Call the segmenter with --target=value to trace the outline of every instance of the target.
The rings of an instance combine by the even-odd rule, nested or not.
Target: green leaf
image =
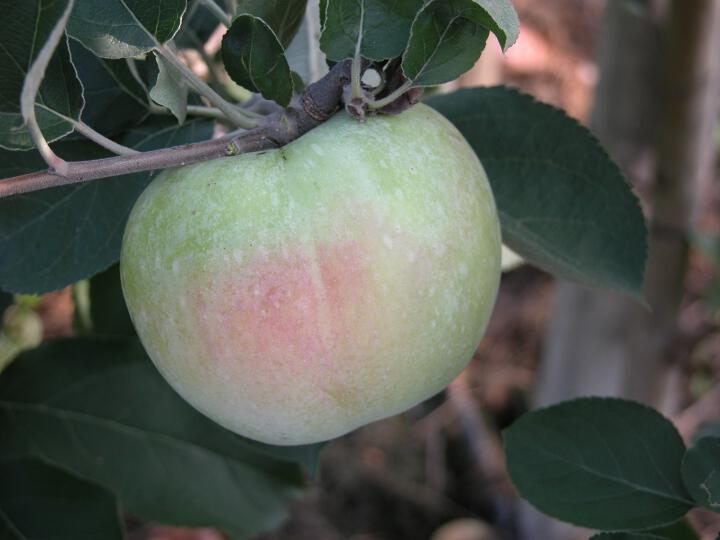
[[[137,173],[108,179],[46,190],[0,199],[0,289],[20,293],[42,293],[58,289],[90,276],[108,267],[119,259],[120,246],[125,223],[133,204],[152,177],[152,173]],[[126,134],[120,142],[141,150],[147,150],[208,139],[212,136],[213,122],[205,120],[196,120],[179,127],[174,119],[154,117]],[[0,151],[0,178],[16,175],[43,169],[44,164],[36,152],[18,152]],[[53,146],[57,153],[68,160],[105,158],[108,153],[85,141],[63,141]]]
[[[516,41],[519,31],[519,21],[516,13],[509,0],[433,0],[426,3],[412,24],[410,39],[403,57],[402,68],[405,76],[417,86],[437,85],[453,80],[470,69],[479,58],[484,48],[489,32],[493,32],[505,51]]]
[[[0,517],[0,536],[5,540],[75,540],[83,538],[98,540],[122,540],[123,533],[115,496],[101,487],[81,479],[59,468],[31,456],[4,460],[0,460]]]
[[[186,0],[77,0],[67,30],[70,35],[77,39],[97,55],[104,58],[129,58],[143,54],[153,49],[157,43],[162,44],[173,38],[179,29],[186,6]]]
[[[609,398],[583,398],[527,413],[504,432],[504,437],[508,471],[520,494],[540,510],[558,519],[589,528],[614,531],[646,529],[665,525],[682,518],[693,505],[682,483],[680,466],[685,447],[673,424],[656,411],[639,403]]]
[[[287,47],[298,31],[303,20],[308,0],[237,0],[237,14],[249,14],[261,19],[272,29],[283,47]]]
[[[23,150],[34,148],[34,144],[24,122],[20,109],[20,97],[26,75],[54,27],[68,6],[68,0],[22,0],[0,0],[0,11],[6,21],[0,33],[0,130],[0,148]],[[82,87],[71,64],[66,40],[62,39],[51,60],[36,98],[36,111],[37,121],[46,139],[51,142],[59,139],[72,132],[72,125],[59,115],[76,120],[80,117],[84,105]]]
[[[685,519],[668,526],[648,531],[649,534],[653,534],[664,539],[675,540],[700,540],[699,536],[689,524],[687,520]]]
[[[622,532],[620,533],[603,533],[592,536],[589,540],[664,540],[663,537],[651,534],[641,533],[628,533]]]
[[[285,106],[289,104],[293,94],[293,83],[290,68],[282,45],[272,30],[262,19],[249,15],[240,15],[234,19],[222,42],[222,56],[227,72],[236,83],[251,91],[260,93],[265,97]]]
[[[222,428],[196,411],[178,396],[160,376],[135,339],[112,339],[79,339],[54,342],[25,353],[4,372],[0,380],[0,455],[32,451],[116,492],[127,512],[147,520],[189,526],[216,526],[239,538],[244,538],[278,524],[285,514],[285,505],[298,494],[304,483],[304,475],[300,465],[289,460],[304,457],[310,448],[276,448],[249,441]]]
[[[6,309],[11,306],[14,302],[14,295],[0,290],[0,329],[2,326],[3,320],[3,315]]]
[[[700,505],[716,512],[720,513],[720,438],[714,437],[706,437],[698,440],[694,447],[688,450],[683,460],[682,467],[682,474],[685,485],[695,501]]]
[[[70,39],[70,48],[72,60],[84,88],[85,106],[82,113],[82,120],[97,131],[107,136],[115,135],[127,128],[140,122],[148,113],[147,93],[145,88],[133,77],[126,60],[103,59],[96,56],[74,39]]]
[[[183,76],[177,69],[161,56],[157,54],[155,56],[158,68],[158,73],[156,81],[149,94],[153,101],[159,105],[167,108],[175,117],[180,125],[186,121],[188,98],[188,87]]]
[[[489,32],[482,22],[484,10],[478,7],[473,0],[436,0],[427,4],[418,14],[413,24],[410,39],[402,61],[402,68],[405,76],[417,86],[437,85],[453,80],[473,67],[484,49]]]
[[[504,243],[530,262],[560,276],[591,285],[618,290],[641,298],[647,249],[647,232],[639,203],[620,171],[590,132],[560,110],[538,102],[528,96],[506,87],[463,90],[449,95],[433,97],[427,102],[455,124],[475,150],[488,174],[499,211]]]
[[[106,270],[92,277],[89,282],[90,310],[90,317],[92,324],[92,333],[99,335],[130,336],[136,335],[123,295],[118,264],[114,264]]]
[[[360,42],[360,52],[363,57],[372,60],[383,60],[401,56],[407,45],[413,20],[423,5],[423,0],[328,0],[323,11],[323,28],[320,40],[321,48],[330,60],[339,61],[354,57],[358,42]]]

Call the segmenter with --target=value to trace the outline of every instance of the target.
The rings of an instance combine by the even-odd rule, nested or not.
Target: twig
[[[67,167],[67,162],[55,154],[50,147],[40,128],[35,115],[35,107],[37,94],[41,85],[48,65],[57,47],[64,35],[64,31],[71,13],[74,6],[74,0],[70,0],[64,12],[53,28],[49,36],[34,61],[25,78],[20,98],[21,112],[26,125],[37,148],[43,158],[50,168],[64,174]]]
[[[183,76],[191,87],[199,94],[204,97],[214,106],[221,110],[234,125],[247,129],[251,129],[257,126],[257,122],[243,113],[241,110],[225,100],[220,95],[201,79],[178,58],[176,54],[165,45],[159,44],[154,49],[164,58],[176,68]]]
[[[142,153],[138,151],[115,142],[101,134],[83,122],[67,118],[67,119],[73,126],[76,131],[100,146],[118,155],[124,156],[135,155]]]
[[[717,421],[720,417],[720,384],[718,384],[692,405],[677,415],[673,418],[675,425],[685,441],[689,443],[697,430],[703,423],[710,421]]]
[[[291,106],[264,119],[259,127],[238,135],[233,134],[218,139],[147,152],[131,156],[121,156],[98,160],[70,162],[66,174],[62,175],[48,170],[0,180],[0,198],[48,188],[138,172],[180,166],[206,160],[256,151],[284,145],[288,143],[329,119],[339,109],[344,86],[350,81],[350,60],[336,64],[328,74],[319,81],[308,86],[302,96],[296,97]]]

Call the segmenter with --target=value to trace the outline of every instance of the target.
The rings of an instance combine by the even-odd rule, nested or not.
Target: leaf
[[[76,540],[83,538],[98,540],[122,540],[123,534],[116,499],[112,494],[101,487],[81,479],[59,468],[31,456],[4,460],[0,460],[0,500],[0,537],[6,540]]]
[[[127,336],[135,336],[136,333],[129,314],[122,291],[118,264],[114,264],[106,270],[92,277],[89,282],[90,310],[90,316],[93,334],[102,335]]]
[[[0,11],[7,22],[0,33],[0,149],[23,150],[34,148],[34,144],[25,124],[20,108],[20,97],[26,75],[49,36],[54,26],[63,14],[68,5],[68,0],[25,0],[21,2],[14,0],[0,0]],[[70,60],[67,43],[64,38],[57,48],[45,72],[45,76],[36,97],[36,115],[37,121],[46,139],[51,142],[59,139],[72,132],[72,125],[61,116],[77,120],[83,108],[82,88]]]
[[[705,422],[699,426],[693,440],[698,441],[703,438],[709,437],[720,438],[720,422]]]
[[[441,84],[453,80],[470,69],[476,62],[484,49],[489,32],[482,22],[482,10],[478,8],[473,0],[437,0],[427,4],[418,14],[413,24],[410,39],[402,61],[402,68],[405,75],[416,86],[425,86]]]
[[[236,13],[252,15],[263,20],[274,32],[283,47],[287,47],[297,33],[303,21],[306,8],[307,0],[238,0]]]
[[[144,172],[26,194],[0,199],[0,289],[20,293],[42,293],[58,289],[95,274],[118,260],[125,222],[132,206],[153,175]],[[206,120],[195,120],[179,127],[173,119],[155,117],[127,133],[120,142],[140,150],[147,150],[208,139],[212,136],[213,122]],[[0,151],[0,179],[45,168],[36,152],[16,152]],[[86,141],[63,141],[53,146],[57,153],[67,159],[91,159],[108,156],[106,152]]]
[[[158,68],[158,75],[156,81],[149,94],[153,101],[162,106],[167,108],[176,117],[178,124],[182,124],[186,121],[188,98],[188,88],[183,76],[179,71],[160,55],[156,54],[155,56]]]
[[[0,290],[0,328],[2,328],[3,320],[3,315],[6,309],[11,306],[14,302],[14,295]]]
[[[77,0],[75,8],[69,22],[67,30],[70,35],[81,42],[98,56],[105,58],[129,58],[143,54],[153,49],[158,43],[162,44],[172,39],[179,29],[186,6],[186,0]]]
[[[648,531],[648,533],[658,536],[664,539],[675,540],[700,540],[699,536],[689,524],[687,519],[685,519],[668,526]]]
[[[383,60],[401,56],[407,45],[413,20],[423,5],[423,0],[328,0],[323,11],[323,29],[320,40],[321,48],[330,60],[339,61],[354,57],[358,42],[360,42],[360,52],[363,57],[372,60]]]
[[[222,56],[227,72],[236,83],[249,90],[261,93],[265,98],[273,100],[284,106],[288,106],[293,94],[293,83],[290,69],[283,48],[271,28],[262,20],[251,15],[240,15],[234,19],[222,42]]]
[[[694,447],[688,450],[683,460],[682,467],[682,475],[686,488],[698,504],[713,511],[720,513],[720,438],[714,437],[705,437],[697,441]]]
[[[641,298],[647,249],[647,232],[639,203],[619,169],[610,159],[590,132],[561,111],[508,88],[497,87],[463,90],[449,95],[433,97],[427,102],[455,124],[475,150],[488,174],[499,211],[504,243],[530,262],[560,276],[591,285],[613,289]]]
[[[592,536],[589,540],[664,540],[663,537],[651,534],[641,533],[628,533],[622,532],[620,533],[603,533]]]
[[[656,411],[639,403],[609,398],[582,398],[525,414],[504,433],[508,472],[521,495],[540,510],[558,519],[589,528],[615,531],[644,529],[666,525],[680,519],[693,505],[682,483],[680,468],[684,447],[682,440],[671,422]]]
[[[69,43],[72,60],[84,88],[85,106],[82,113],[82,120],[97,131],[107,136],[115,135],[127,128],[140,122],[148,113],[147,92],[133,76],[129,68],[126,60],[103,59],[96,56],[77,41],[72,38]]]
[[[286,504],[297,495],[304,482],[304,475],[299,465],[289,460],[305,456],[308,448],[274,448],[249,441],[222,428],[196,411],[178,396],[160,376],[136,339],[79,339],[54,342],[24,354],[5,371],[0,380],[0,455],[31,451],[116,492],[127,512],[147,520],[189,526],[216,526],[239,538],[244,538],[275,525],[283,518]]]

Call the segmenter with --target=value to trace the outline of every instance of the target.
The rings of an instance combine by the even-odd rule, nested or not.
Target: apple
[[[122,286],[129,310],[142,343],[164,378],[195,408],[235,433],[266,443],[291,446],[336,438],[360,426],[400,412],[437,393],[463,370],[481,340],[495,300],[500,279],[501,241],[495,204],[486,176],[473,150],[449,121],[427,106],[419,105],[397,116],[377,116],[360,123],[343,112],[283,148],[206,162],[165,171],[150,184],[132,210],[124,236],[121,263]]]

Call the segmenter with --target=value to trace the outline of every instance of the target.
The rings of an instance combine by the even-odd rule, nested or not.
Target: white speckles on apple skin
[[[149,355],[173,387],[200,411],[237,433],[272,444],[303,444],[337,437],[361,425],[401,411],[441,390],[463,369],[479,342],[494,302],[500,275],[500,237],[493,199],[484,172],[469,146],[446,120],[423,105],[395,117],[373,117],[363,125],[341,114],[281,150],[208,162],[162,173],[148,188],[134,208],[125,235],[121,264],[123,287],[130,312]]]

